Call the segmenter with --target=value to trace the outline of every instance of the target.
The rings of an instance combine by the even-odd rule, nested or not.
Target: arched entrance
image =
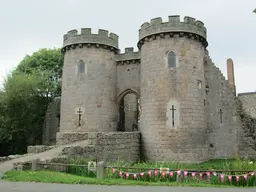
[[[119,116],[118,131],[125,132],[139,131],[138,130],[138,124],[140,111],[139,108],[140,104],[139,103],[139,93],[135,90],[129,89],[127,89],[124,91],[118,96],[117,101],[119,105]]]

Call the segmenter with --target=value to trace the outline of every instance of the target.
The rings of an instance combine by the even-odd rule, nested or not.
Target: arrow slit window
[[[82,72],[82,74],[87,73],[87,67],[83,61],[81,60],[80,60],[77,65],[77,74],[81,74]]]
[[[177,59],[176,54],[172,51],[171,50],[168,54],[168,68],[175,68],[177,64]]]

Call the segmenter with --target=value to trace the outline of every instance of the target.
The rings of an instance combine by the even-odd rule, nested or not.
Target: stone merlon
[[[117,64],[121,63],[125,63],[126,62],[130,63],[130,61],[135,62],[133,63],[138,62],[140,62],[140,52],[135,52],[133,47],[127,47],[129,48],[125,48],[125,52],[123,53],[119,53],[121,54],[116,55],[116,60]]]
[[[205,47],[208,45],[207,40],[206,42],[207,36],[207,31],[205,27],[203,22],[191,17],[185,16],[183,22],[180,21],[180,16],[178,15],[172,15],[174,16],[169,16],[169,21],[167,22],[163,22],[161,17],[156,17],[158,18],[151,19],[150,23],[148,22],[143,23],[139,31],[139,41],[150,36],[160,34],[164,34],[168,33],[172,36],[175,33],[184,33],[189,34],[189,37],[194,36],[202,41]],[[140,42],[138,44],[139,47]]]
[[[101,29],[98,30],[98,34],[92,34],[91,32],[91,28],[82,28],[81,30],[81,34],[78,34],[78,30],[75,29],[70,31],[66,34],[64,36],[63,48],[70,45],[81,44],[96,44],[105,45],[111,47],[115,49],[118,49],[118,39],[119,39],[118,35],[117,35],[113,33],[109,33],[107,30]]]

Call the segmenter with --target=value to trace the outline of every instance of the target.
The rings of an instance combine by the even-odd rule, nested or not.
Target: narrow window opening
[[[220,123],[223,123],[223,112],[221,108],[219,111],[220,119]]]
[[[176,66],[176,54],[175,53],[171,51],[171,52],[168,53],[168,68],[175,68]]]
[[[203,81],[199,80],[198,79],[197,84],[198,89],[201,89],[202,87],[202,82]]]
[[[85,64],[81,59],[78,63],[77,70],[78,73],[85,73]]]
[[[207,84],[205,88],[205,93],[208,94],[209,92],[209,86]]]

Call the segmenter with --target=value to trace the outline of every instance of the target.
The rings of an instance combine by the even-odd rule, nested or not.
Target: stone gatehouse
[[[232,158],[236,154],[243,156],[255,157],[256,152],[251,145],[256,145],[254,133],[251,135],[253,144],[249,144],[245,141],[246,129],[240,115],[241,107],[237,104],[238,100],[236,96],[233,60],[227,59],[228,81],[212,61],[207,50],[207,31],[203,22],[187,16],[181,21],[180,16],[169,16],[168,20],[163,22],[161,18],[156,18],[142,24],[139,30],[138,51],[131,48],[126,48],[124,53],[120,52],[118,42],[119,38],[116,34],[100,29],[97,34],[92,34],[90,28],[82,28],[81,31],[73,30],[64,35],[64,41],[62,50],[64,57],[60,114],[60,124],[56,139],[63,138],[71,133],[79,136],[74,140],[82,140],[81,134],[91,132],[129,132],[137,130],[141,133],[141,153],[147,160],[203,161],[208,159],[221,158]]]

